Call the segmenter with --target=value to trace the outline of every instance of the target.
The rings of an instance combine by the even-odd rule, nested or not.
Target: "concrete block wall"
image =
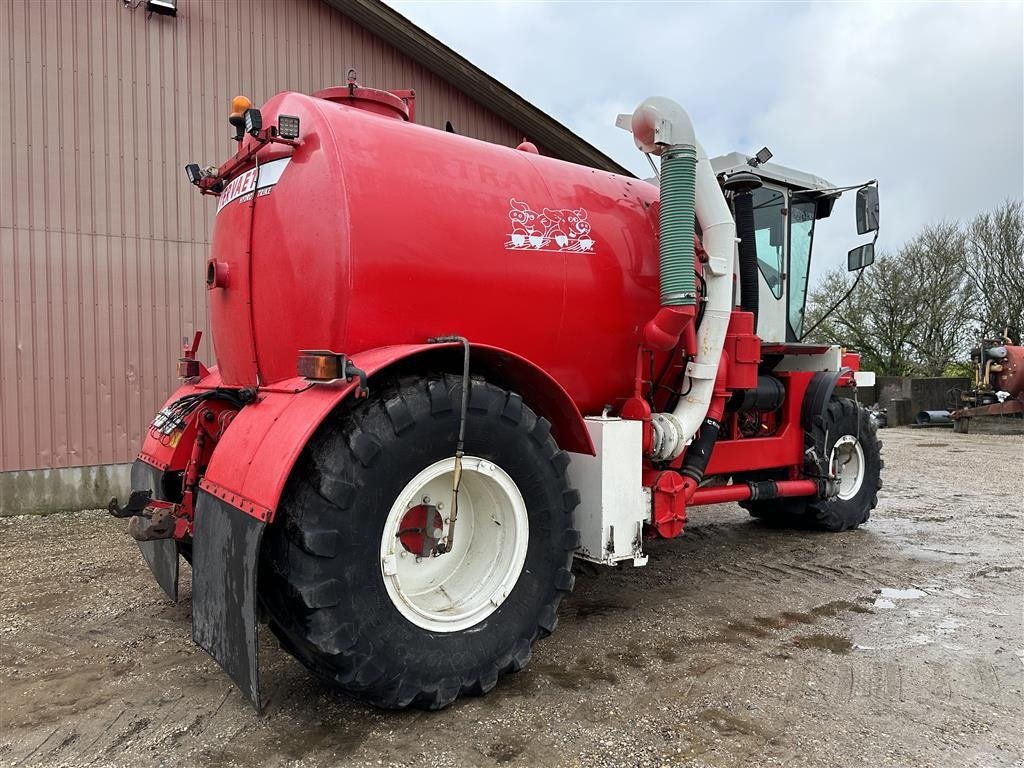
[[[918,412],[925,410],[940,410],[950,408],[949,395],[951,389],[965,390],[971,386],[971,379],[964,377],[919,377],[877,376],[876,381],[876,400],[881,407],[890,409],[889,426],[899,426],[894,422],[893,415],[897,417],[895,421],[907,424],[899,414],[909,413],[909,418],[911,422]],[[908,404],[900,403],[893,407],[893,400],[900,401],[908,401]]]
[[[130,463],[99,466],[0,472],[0,516],[35,514],[46,514],[54,512],[106,508],[111,498],[116,496],[124,502],[130,490]]]

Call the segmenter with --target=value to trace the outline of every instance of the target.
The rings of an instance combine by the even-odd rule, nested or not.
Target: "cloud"
[[[679,100],[690,112],[702,141],[711,154],[771,147],[777,162],[817,174],[840,184],[879,178],[882,204],[881,248],[895,248],[929,222],[969,218],[1009,197],[1024,197],[1024,4],[863,3],[633,3],[421,2],[393,1],[393,7],[640,176],[650,172],[628,135],[612,127],[615,113],[629,111],[647,95],[665,95]],[[819,229],[814,275],[843,262],[846,249],[856,244],[851,195],[845,197]]]

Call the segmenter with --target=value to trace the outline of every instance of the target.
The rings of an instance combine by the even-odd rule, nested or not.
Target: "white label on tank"
[[[562,252],[593,252],[594,241],[591,237],[591,227],[586,209],[553,209],[545,207],[538,213],[527,204],[512,198],[508,215],[511,225],[505,248],[511,250]]]
[[[283,157],[266,163],[248,170],[238,175],[227,184],[219,198],[218,213],[235,200],[244,198],[243,202],[249,200],[255,193],[268,194],[272,187],[278,183],[291,158]]]

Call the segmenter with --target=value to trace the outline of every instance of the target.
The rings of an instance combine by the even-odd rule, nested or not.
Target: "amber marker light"
[[[298,356],[297,367],[298,375],[310,381],[327,382],[345,378],[345,355],[327,350],[302,350]]]
[[[233,98],[231,102],[231,111],[229,115],[229,122],[236,130],[235,140],[240,142],[244,134],[245,124],[245,113],[252,107],[252,103],[250,99],[243,95],[238,95]]]

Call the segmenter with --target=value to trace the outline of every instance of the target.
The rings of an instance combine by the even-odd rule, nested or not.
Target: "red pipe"
[[[751,489],[745,482],[731,485],[697,489],[688,505],[704,505],[748,500],[751,495]],[[786,480],[776,482],[779,497],[817,496],[818,492],[818,483],[813,480]]]
[[[696,306],[678,306],[662,307],[653,319],[648,322],[644,329],[644,345],[649,349],[662,352],[672,350],[679,342],[680,337],[688,325],[692,324],[696,313]]]

